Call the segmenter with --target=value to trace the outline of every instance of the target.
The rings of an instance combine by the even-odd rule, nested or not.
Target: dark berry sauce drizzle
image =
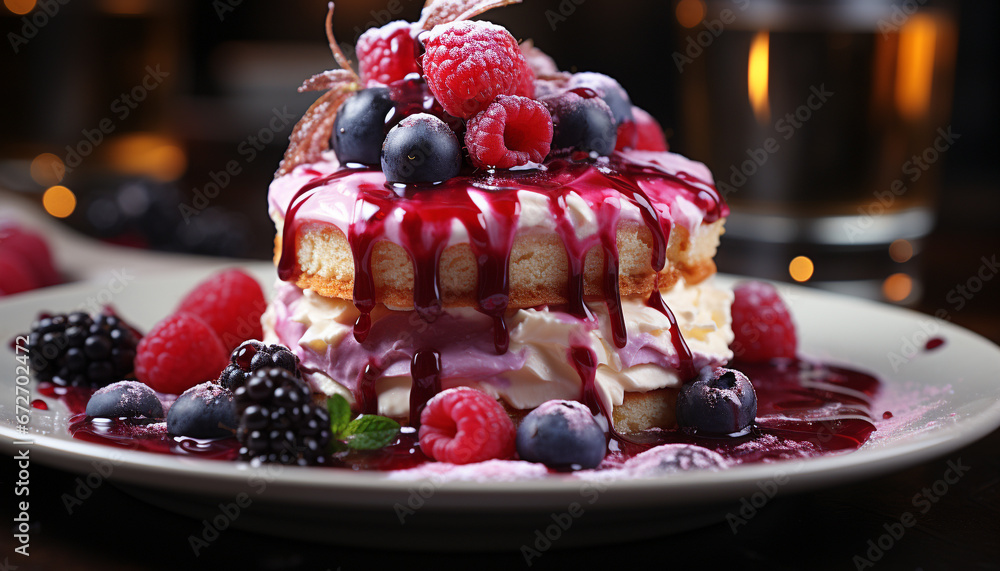
[[[385,237],[385,220],[394,215],[402,217],[400,244],[414,260],[414,308],[425,319],[432,322],[440,313],[442,305],[437,266],[455,220],[465,227],[480,271],[477,307],[492,318],[499,330],[496,335],[498,353],[505,352],[506,339],[501,317],[509,302],[509,260],[517,224],[517,189],[530,189],[549,194],[558,232],[566,246],[570,269],[567,303],[572,314],[586,316],[583,282],[584,260],[592,247],[601,246],[607,278],[601,292],[612,314],[615,344],[622,347],[626,340],[616,277],[618,264],[616,241],[619,209],[573,184],[584,177],[595,176],[638,208],[654,239],[651,267],[658,272],[664,268],[671,221],[662,219],[648,196],[635,181],[638,177],[657,178],[685,191],[706,212],[705,220],[710,223],[726,215],[727,207],[713,186],[685,173],[670,174],[651,163],[642,163],[617,155],[605,164],[587,160],[557,159],[548,162],[546,168],[502,175],[470,172],[435,185],[388,185],[360,184],[348,236],[355,262],[354,302],[361,314],[355,328],[355,337],[362,343],[370,330],[370,313],[377,303],[372,263],[376,243]],[[278,277],[287,281],[296,278],[295,237],[300,222],[295,214],[321,187],[362,169],[346,167],[326,176],[318,175],[295,194],[286,210]],[[572,219],[567,215],[566,199],[572,191],[582,196],[599,213],[600,231],[582,240],[577,238]],[[470,193],[488,202],[491,212],[506,223],[488,224],[482,218],[483,212]]]
[[[587,194],[587,185],[576,182],[597,176],[598,187],[611,188],[638,209],[653,238],[651,266],[657,273],[665,268],[672,221],[661,216],[653,200],[636,181],[655,178],[679,189],[705,212],[705,222],[712,222],[728,214],[726,206],[712,185],[686,173],[668,173],[655,164],[617,154],[605,163],[573,157],[549,161],[543,169],[504,174],[469,172],[437,185],[360,185],[348,237],[356,263],[354,301],[361,314],[355,326],[355,337],[363,343],[370,326],[369,312],[376,306],[375,285],[371,262],[376,242],[385,236],[385,221],[391,216],[401,220],[399,242],[414,261],[414,308],[423,319],[433,322],[443,306],[437,268],[454,220],[465,226],[479,271],[477,309],[493,318],[497,354],[505,352],[509,342],[502,318],[509,304],[509,261],[517,223],[517,190],[525,188],[549,194],[550,211],[566,250],[568,265],[566,304],[557,308],[584,319],[594,319],[585,302],[585,264],[587,253],[597,246],[603,255],[601,295],[608,308],[614,345],[623,348],[628,341],[619,292],[617,233],[620,209],[616,204]],[[588,348],[570,347],[567,355],[582,380],[581,401],[608,418],[611,436],[622,452],[638,452],[658,442],[697,441],[730,456],[747,454],[748,443],[765,436],[786,444],[774,446],[776,456],[762,450],[754,453],[762,459],[780,457],[797,448],[803,454],[860,446],[874,426],[866,408],[847,418],[769,421],[764,413],[755,431],[743,438],[720,440],[698,438],[676,431],[652,431],[643,435],[625,437],[614,429],[611,411],[601,402],[595,386],[596,357]],[[863,373],[800,364],[812,374],[828,380],[823,390],[801,386],[790,388],[785,369],[753,366],[760,400],[772,397],[783,403],[805,401],[824,411],[849,407],[858,394],[873,392],[878,382]],[[412,360],[411,424],[417,424],[422,405],[440,389],[440,355],[431,348],[417,353]],[[671,323],[671,340],[678,358],[678,370],[684,381],[695,377],[694,357],[681,334],[675,316],[656,289],[645,303],[661,312]],[[285,218],[282,264],[293,255],[296,207],[309,199],[313,190],[330,182],[344,170],[308,183],[293,199]],[[596,213],[599,230],[580,239],[567,203],[571,191],[581,196]],[[374,363],[359,384],[359,401],[364,412],[374,412],[374,382],[379,372]],[[840,394],[838,381],[863,385],[861,393]],[[485,210],[507,222],[490,224],[482,218]],[[783,392],[768,388],[771,377],[779,379]],[[474,195],[488,202],[489,210],[473,200]]]
[[[439,352],[432,350],[423,350],[415,353],[411,365],[411,376],[412,382],[409,401],[409,422],[411,427],[419,427],[421,414],[428,401],[441,390],[440,379],[441,365]]]
[[[656,285],[647,300],[646,305],[657,310],[667,318],[671,326],[671,341],[679,360],[678,369],[683,379],[690,379],[694,377],[696,372],[693,361],[693,355],[682,335],[675,317],[673,313],[666,304],[663,299],[658,286],[658,275],[656,281]]]
[[[611,426],[611,459],[623,460],[658,445],[670,443],[695,444],[715,451],[733,463],[757,462],[812,457],[855,450],[861,446],[876,428],[869,404],[880,386],[876,378],[862,372],[800,360],[777,360],[767,363],[731,363],[732,367],[742,370],[752,379],[758,399],[758,414],[754,428],[747,435],[734,438],[704,438],[678,430],[653,429],[637,434],[621,435]],[[82,387],[56,387],[49,383],[40,383],[38,389],[42,395],[62,402],[71,414],[69,431],[74,437],[85,441],[150,452],[234,461],[239,456],[236,438],[201,440],[169,436],[163,426],[123,420],[108,421],[87,417],[83,412],[94,389]],[[420,450],[415,427],[405,427],[395,443],[377,451],[353,451],[346,455],[328,458],[327,466],[353,469],[396,470],[414,467],[430,461]],[[440,357],[432,351],[422,351],[415,356],[412,370],[415,392],[411,397],[412,418],[419,418],[419,412],[428,399],[439,390]],[[575,347],[570,350],[571,361],[585,381],[582,398],[595,412],[610,416],[598,397],[594,383],[597,362],[588,348]],[[891,418],[891,413],[882,413],[883,418]]]

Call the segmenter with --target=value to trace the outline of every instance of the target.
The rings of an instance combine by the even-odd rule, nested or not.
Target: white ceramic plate
[[[894,418],[882,422],[870,441],[857,452],[811,459],[738,466],[725,471],[684,473],[657,478],[593,484],[559,478],[514,482],[400,482],[374,472],[273,466],[252,468],[244,463],[183,458],[98,445],[74,439],[67,432],[68,411],[58,402],[47,398],[50,410],[30,410],[30,460],[96,477],[94,461],[111,465],[110,481],[133,494],[165,508],[223,523],[221,504],[250,503],[225,525],[290,536],[362,545],[453,549],[474,549],[534,545],[537,530],[558,536],[559,547],[643,538],[715,522],[763,489],[776,489],[783,494],[850,482],[906,467],[962,447],[1000,426],[1000,385],[994,377],[1000,368],[1000,349],[978,335],[924,315],[876,303],[793,286],[780,287],[798,324],[801,354],[831,362],[851,364],[878,374],[886,384],[874,411],[893,410]],[[200,269],[154,278],[139,278],[114,291],[87,284],[64,286],[0,301],[0,341],[24,331],[40,310],[59,312],[76,309],[89,298],[109,299],[122,315],[146,330],[170,311],[187,290],[213,270]],[[14,404],[16,361],[6,348],[0,352],[0,431],[3,450],[13,453],[17,439]],[[249,267],[265,285],[274,282],[274,266],[262,264]],[[929,337],[942,337],[946,344],[932,351],[922,350]]]

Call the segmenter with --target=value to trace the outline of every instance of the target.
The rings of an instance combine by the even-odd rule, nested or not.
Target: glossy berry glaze
[[[650,266],[658,272],[666,266],[666,250],[673,224],[684,215],[708,224],[727,216],[728,210],[705,171],[693,168],[697,164],[665,153],[617,153],[609,159],[593,159],[584,155],[555,159],[528,169],[499,172],[468,172],[439,184],[389,185],[379,171],[351,164],[326,173],[306,166],[297,174],[304,182],[278,210],[283,212],[282,248],[278,265],[279,278],[291,282],[297,278],[296,235],[302,223],[321,219],[332,207],[321,202],[337,194],[335,207],[351,212],[345,231],[354,256],[354,303],[360,313],[353,334],[362,344],[371,330],[370,314],[377,304],[372,261],[376,244],[388,238],[403,247],[414,262],[413,306],[417,314],[426,322],[434,322],[443,310],[438,264],[456,225],[463,228],[478,266],[477,309],[493,319],[495,352],[503,355],[510,344],[503,318],[509,306],[509,262],[521,211],[519,193],[527,191],[544,196],[555,231],[565,245],[569,266],[566,312],[581,318],[591,317],[584,301],[584,263],[589,250],[600,247],[604,261],[603,297],[610,314],[614,344],[620,348],[628,342],[618,286],[617,230],[624,211],[641,220],[654,238]],[[581,235],[569,204],[572,200],[583,200],[598,222],[596,232]],[[374,411],[371,385],[379,375],[366,375],[359,381],[356,397],[363,411]],[[439,385],[433,376],[412,374],[427,385],[418,394],[432,397]],[[684,341],[675,335],[674,344],[678,354],[685,355]],[[689,166],[695,175],[682,169]]]

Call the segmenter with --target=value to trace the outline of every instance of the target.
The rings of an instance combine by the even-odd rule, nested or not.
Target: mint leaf
[[[330,426],[333,438],[338,438],[344,431],[350,422],[351,416],[350,404],[342,395],[334,394],[327,401],[327,406],[330,418]]]
[[[392,419],[376,415],[362,415],[349,423],[343,433],[347,440],[348,447],[358,450],[375,450],[392,443],[400,429],[400,425]]]

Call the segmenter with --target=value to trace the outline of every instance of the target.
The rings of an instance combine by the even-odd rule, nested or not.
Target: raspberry
[[[419,72],[417,44],[412,34],[411,23],[404,21],[395,21],[378,28],[371,28],[361,35],[356,46],[361,79],[367,87],[380,84],[386,85],[394,81],[402,79],[410,73]]]
[[[263,332],[260,320],[266,306],[264,294],[256,280],[241,270],[231,269],[216,274],[199,284],[187,294],[178,307],[177,312],[187,312],[198,316],[216,332],[227,354],[246,340],[263,338]]]
[[[649,113],[642,109],[637,107],[632,108],[635,126],[637,131],[637,140],[635,149],[645,151],[668,151],[669,147],[667,143],[662,129],[657,121]]]
[[[794,324],[786,306],[773,286],[764,282],[744,282],[734,289],[735,299],[732,308],[732,325],[735,336],[734,341],[730,347],[737,358],[750,362],[765,361],[774,358],[795,358],[797,342]]]
[[[239,421],[237,437],[241,445],[240,452],[241,459],[261,463],[273,463],[307,465],[321,464],[324,460],[331,438],[330,419],[326,408],[313,403],[310,389],[306,383],[291,372],[278,367],[265,367],[253,373],[244,385],[236,389],[234,395]]]
[[[30,270],[19,256],[14,253],[5,251],[0,251],[0,297],[28,291],[36,288],[40,285]]]
[[[522,78],[529,68],[515,39],[505,28],[484,21],[461,21],[436,26],[430,32],[425,42],[426,51],[422,60],[425,78],[432,92],[449,114],[465,119],[473,117],[492,103],[497,96],[515,94],[519,89],[527,90]]]
[[[282,345],[268,345],[256,340],[250,340],[243,343],[233,351],[230,357],[230,363],[223,371],[219,378],[219,384],[228,389],[234,390],[243,385],[251,374],[264,367],[278,367],[287,370],[295,375],[300,376],[298,368],[300,360],[288,348]]]
[[[44,287],[60,283],[61,279],[58,272],[54,266],[50,250],[44,238],[35,232],[26,230],[14,223],[0,222],[0,249],[13,256],[21,261],[22,272],[26,272],[33,276],[36,287]]]
[[[457,464],[464,464],[494,459],[504,459],[512,456],[515,449],[515,431],[513,423],[502,406],[490,396],[469,387],[459,387],[444,391],[429,400],[421,415],[421,426],[419,430],[419,442],[422,450],[435,460]]]
[[[515,95],[532,99],[535,97],[535,75],[533,71],[526,62],[520,74],[520,81],[514,93]]]
[[[227,363],[228,353],[214,330],[198,316],[188,313],[177,313],[159,322],[138,345],[135,361],[135,371],[137,379],[160,392],[178,394],[202,382],[216,379]]]
[[[498,96],[496,101],[468,122],[465,140],[472,163],[479,167],[509,168],[525,164],[530,161],[541,162],[549,152],[553,135],[552,119],[546,107],[538,102],[521,96]]]
[[[33,324],[30,335],[29,353],[33,372],[39,380],[56,382],[61,385],[86,386],[102,386],[125,379],[133,373],[138,337],[130,326],[113,315],[102,314],[93,317],[82,312],[42,317]]]

